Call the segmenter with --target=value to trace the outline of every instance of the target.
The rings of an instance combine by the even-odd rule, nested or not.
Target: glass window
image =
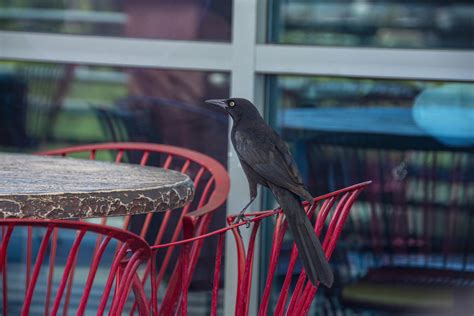
[[[203,100],[213,97],[227,97],[229,93],[229,77],[227,73],[115,67],[96,65],[46,63],[11,61],[0,61],[0,92],[2,111],[9,112],[1,115],[7,122],[0,125],[1,133],[0,146],[29,150],[45,149],[54,146],[105,141],[146,141],[163,143],[190,148],[212,156],[225,164],[227,152],[227,116],[211,107],[206,107]],[[211,143],[201,141],[212,135],[215,141]],[[15,118],[11,124],[7,124],[11,118]],[[5,137],[10,134],[16,137]]]
[[[142,68],[127,68],[96,65],[44,63],[16,61],[0,61],[0,151],[36,151],[65,146],[111,141],[148,142],[168,144],[196,150],[219,160],[223,165],[227,165],[228,117],[214,107],[206,105],[203,101],[210,98],[226,98],[229,94],[229,77],[228,73],[166,70]],[[205,307],[209,306],[213,275],[209,273],[209,260],[215,258],[216,240],[210,240],[204,245],[189,295],[196,315],[206,315]],[[209,230],[214,230],[225,225],[225,207],[221,208],[212,219]],[[131,226],[133,231],[138,226],[143,217],[134,217]],[[148,164],[159,163],[159,157],[151,155]],[[76,269],[76,278],[84,277],[85,269]],[[95,246],[95,238],[86,241],[86,248]],[[125,156],[124,161],[132,161],[141,156]],[[162,240],[170,240],[172,233],[168,230]],[[163,213],[156,213],[153,221],[162,219]],[[114,158],[98,155],[97,159],[104,160]],[[120,218],[113,218],[112,225],[119,224]],[[66,248],[70,240],[61,239]],[[154,234],[152,228],[149,237]],[[75,299],[72,304],[79,303]]]
[[[179,1],[179,5],[172,0],[131,0],[127,1],[119,0],[89,0],[71,1],[53,0],[41,1],[31,0],[21,1],[1,1],[0,6],[0,30],[21,31],[110,36],[114,36],[184,40],[197,40],[230,41],[231,33],[231,16],[232,0],[211,1],[205,0],[189,0]]]
[[[474,83],[323,77],[299,76],[267,76],[269,115],[270,122],[289,144],[311,193],[316,196],[360,182],[368,180],[374,181],[360,197],[354,207],[332,260],[336,278],[335,289],[331,289],[331,305],[342,306],[353,299],[360,299],[364,290],[356,287],[358,279],[364,277],[365,282],[389,284],[388,288],[410,281],[403,277],[402,271],[414,271],[418,268],[458,271],[474,271],[474,249],[472,245],[474,222],[472,211],[474,207]],[[281,257],[279,270],[286,271],[285,264],[289,261]],[[397,271],[396,278],[387,267],[407,268]],[[286,248],[289,256],[292,241],[288,239]],[[315,306],[325,306],[316,301]]]
[[[386,0],[382,1],[360,0],[320,0],[316,1],[294,0],[272,0],[270,8],[270,23],[269,42],[285,44],[304,44],[328,46],[381,47],[412,48],[473,48],[474,23],[472,17],[474,13],[474,3],[470,1],[448,1],[426,0],[404,1]]]

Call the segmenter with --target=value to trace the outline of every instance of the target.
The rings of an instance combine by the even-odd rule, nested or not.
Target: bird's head
[[[242,118],[249,119],[254,118],[261,117],[257,109],[249,100],[241,98],[230,98],[228,99],[219,99],[207,100],[204,102],[211,104],[219,106],[223,109],[231,116],[234,121],[238,121]]]

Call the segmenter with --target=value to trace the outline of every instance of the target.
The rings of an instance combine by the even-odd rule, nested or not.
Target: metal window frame
[[[256,44],[256,14],[253,14],[253,22],[239,23],[234,30],[232,43],[223,43],[125,38],[21,32],[0,31],[0,59],[4,59],[96,64],[116,66],[151,67],[170,69],[208,71],[223,71],[230,72],[232,77],[240,81],[231,85],[232,93],[250,97],[254,92],[255,74],[321,75],[376,78],[398,78],[428,80],[461,81],[474,81],[474,50],[441,50],[329,47],[265,44]],[[244,15],[246,19],[252,20],[251,15],[238,12],[247,11],[251,5],[245,5],[238,9],[240,3],[254,2],[254,8],[256,0],[236,0],[234,16]]]
[[[474,82],[474,50],[440,50],[327,47],[263,44],[265,36],[267,1],[249,0],[233,0],[232,25],[232,43],[200,42],[109,37],[0,31],[0,59],[95,64],[116,66],[147,67],[182,70],[211,71],[225,71],[231,74],[231,95],[245,97],[255,101],[263,113],[263,75],[270,74],[313,75],[378,78],[412,79]],[[248,187],[234,150],[229,143],[228,154],[228,164],[232,188],[227,205],[228,212],[236,213],[243,205],[242,201],[248,198]],[[233,314],[236,292],[235,251],[228,251],[235,246],[229,237],[226,242],[227,249],[225,271],[226,287],[224,293],[224,308],[226,316]],[[252,302],[250,314],[256,314],[258,303]],[[260,205],[257,201],[252,208],[258,209]],[[252,290],[257,291],[258,287],[256,283]],[[258,273],[258,269],[254,268],[254,273]],[[257,298],[256,291],[252,297]],[[256,275],[254,280],[260,279]]]

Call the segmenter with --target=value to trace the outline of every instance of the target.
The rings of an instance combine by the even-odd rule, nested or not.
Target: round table
[[[0,218],[64,219],[129,215],[164,211],[181,207],[192,200],[194,193],[193,183],[189,177],[176,171],[159,168],[76,159],[70,158],[16,154],[0,154]]]

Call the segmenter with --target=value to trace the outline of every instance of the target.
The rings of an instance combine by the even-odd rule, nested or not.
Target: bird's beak
[[[215,105],[221,107],[222,109],[226,109],[227,105],[226,100],[224,99],[210,99],[212,100],[207,100],[205,101],[206,103]]]

